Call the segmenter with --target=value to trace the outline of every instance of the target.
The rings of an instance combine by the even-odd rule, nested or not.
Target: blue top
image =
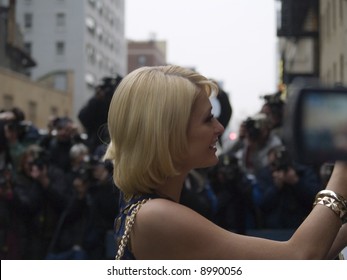
[[[120,243],[122,237],[124,233],[125,229],[126,217],[130,216],[135,207],[136,203],[145,199],[149,199],[162,198],[155,194],[144,194],[133,196],[129,199],[124,198],[123,192],[121,193],[119,203],[120,212],[116,218],[114,224],[115,233],[116,249],[116,253],[117,253]],[[129,240],[124,250],[123,256],[120,258],[123,260],[137,260],[131,251],[130,240]]]

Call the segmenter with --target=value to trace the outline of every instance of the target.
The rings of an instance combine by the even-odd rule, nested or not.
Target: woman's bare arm
[[[230,232],[219,227],[192,210],[175,202],[162,199],[155,199],[146,203],[139,212],[131,235],[132,247],[135,256],[140,259],[266,259],[325,259],[335,254],[338,250],[346,245],[346,226],[341,227],[341,219],[330,209],[323,205],[317,205],[293,235],[290,240],[283,242],[241,235]],[[347,198],[347,165],[343,163],[338,163],[335,168],[327,189],[332,190]]]
[[[333,244],[328,254],[327,259],[335,259],[338,255],[347,245],[347,224],[344,224],[340,229],[336,238],[335,239]]]

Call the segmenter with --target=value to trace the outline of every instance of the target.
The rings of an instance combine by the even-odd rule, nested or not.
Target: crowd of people
[[[109,236],[113,234],[113,225],[114,219],[118,212],[118,199],[119,193],[112,180],[112,164],[102,159],[105,147],[101,131],[99,139],[82,132],[79,125],[69,117],[56,117],[48,121],[47,130],[44,134],[25,119],[25,115],[20,108],[13,108],[8,110],[2,110],[0,114],[0,248],[0,259],[107,259],[111,257],[109,251]],[[102,105],[101,91],[115,85],[109,79],[98,88],[91,104],[96,97]],[[101,109],[107,110],[104,105]]]
[[[119,190],[113,182],[113,166],[111,162],[103,159],[109,139],[106,125],[109,105],[114,91],[122,78],[118,77],[114,79],[107,78],[96,90],[96,94],[81,110],[78,116],[87,134],[79,132],[78,125],[69,117],[56,117],[48,121],[47,132],[43,134],[33,125],[27,123],[23,112],[19,107],[0,111],[0,259],[107,259],[107,236],[114,231],[114,220],[118,213]],[[246,234],[249,229],[296,229],[310,212],[316,193],[324,188],[324,183],[330,175],[321,176],[319,167],[305,166],[295,162],[288,153],[281,132],[283,111],[286,103],[280,98],[280,92],[264,97],[264,104],[257,114],[249,117],[240,125],[239,138],[230,149],[220,154],[218,164],[212,167],[193,169],[185,179],[180,201],[223,228],[237,233]],[[226,125],[231,115],[231,106],[227,106]]]
[[[238,203],[226,203],[238,209],[232,209],[230,213],[242,213],[232,219],[228,218],[228,229],[235,229],[239,232],[245,233],[250,229],[283,229],[294,230],[300,225],[312,209],[312,203],[317,193],[325,187],[324,182],[328,181],[332,170],[324,175],[320,173],[324,166],[310,166],[297,162],[292,157],[283,134],[283,116],[286,104],[281,92],[265,95],[263,104],[258,113],[248,117],[241,123],[237,140],[229,150],[222,154],[220,162],[214,169],[218,176],[223,178],[232,189],[232,199],[237,198]],[[228,181],[226,179],[231,174],[238,174]],[[238,184],[233,181],[238,176]],[[241,223],[240,216],[244,217]],[[234,168],[233,172],[227,171]],[[229,223],[234,220],[234,224]]]

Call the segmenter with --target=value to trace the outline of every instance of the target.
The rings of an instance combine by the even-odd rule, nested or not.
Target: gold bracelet
[[[316,204],[323,205],[329,208],[341,219],[342,223],[345,223],[347,220],[347,206],[346,202],[343,197],[330,190],[324,190],[319,192],[316,196],[313,206],[318,205]]]
[[[320,197],[324,197],[327,196],[335,199],[340,202],[347,208],[347,202],[344,198],[344,197],[338,194],[333,191],[329,190],[321,190],[316,196],[316,198]]]

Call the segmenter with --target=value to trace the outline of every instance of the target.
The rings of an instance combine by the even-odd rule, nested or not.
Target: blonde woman
[[[289,240],[282,242],[240,235],[224,230],[192,210],[178,203],[185,178],[190,170],[212,166],[218,162],[216,144],[224,129],[211,112],[212,108],[209,97],[218,91],[215,84],[196,72],[177,66],[141,67],[126,76],[116,90],[110,105],[108,117],[108,125],[111,141],[104,157],[114,162],[114,182],[122,192],[121,214],[116,218],[115,225],[118,248],[116,259],[322,259],[335,257],[347,243],[347,225],[341,226],[346,219],[347,177],[347,166],[344,162],[337,164],[325,191],[318,194],[312,212]]]

